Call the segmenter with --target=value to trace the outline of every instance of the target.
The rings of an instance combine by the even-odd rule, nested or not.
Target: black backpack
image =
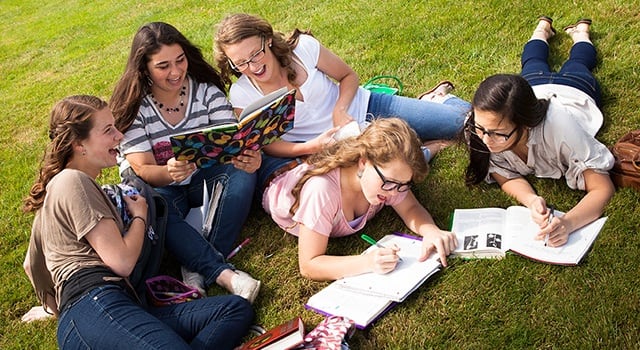
[[[129,280],[142,302],[145,303],[146,293],[145,281],[149,278],[158,275],[159,270],[164,251],[164,245],[168,212],[167,204],[163,197],[159,194],[148,184],[140,178],[136,176],[124,176],[121,183],[137,189],[138,193],[145,198],[148,206],[147,224],[151,226],[147,230],[140,256],[129,278]],[[119,185],[103,185],[102,187],[105,192],[119,211],[124,223],[127,224],[128,215],[122,198],[125,194]]]

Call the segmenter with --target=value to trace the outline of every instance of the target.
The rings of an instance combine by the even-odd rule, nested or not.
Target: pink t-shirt
[[[300,206],[293,217],[289,211],[294,201],[291,190],[311,165],[304,163],[274,179],[264,193],[262,204],[265,210],[282,229],[297,236],[300,223],[320,234],[332,237],[338,237],[350,235],[362,229],[370,218],[382,209],[384,205],[395,205],[403,201],[406,197],[407,192],[399,193],[384,204],[371,205],[360,221],[355,227],[351,227],[345,217],[342,210],[342,200],[340,184],[340,169],[336,168],[326,174],[312,177],[305,183],[300,194]]]

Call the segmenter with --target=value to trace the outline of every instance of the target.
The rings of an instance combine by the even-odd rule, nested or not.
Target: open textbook
[[[550,264],[565,265],[577,265],[591,247],[607,219],[605,216],[571,233],[566,244],[559,247],[553,247],[545,246],[543,240],[534,240],[535,235],[540,231],[539,227],[531,218],[530,210],[522,206],[511,206],[506,209],[498,208],[458,209],[454,211],[451,230],[458,237],[458,247],[453,254],[461,257],[478,258],[503,257],[508,250],[515,253],[534,260]],[[563,216],[564,212],[554,211],[555,216]]]
[[[435,254],[423,262],[419,262],[422,242],[420,238],[397,233],[384,236],[378,243],[387,246],[397,245],[400,249],[397,253],[402,259],[394,270],[386,274],[367,273],[355,276],[347,277],[335,281],[311,297],[305,306],[310,309],[325,315],[336,315],[348,317],[353,320],[358,328],[364,328],[377,319],[396,304],[402,301],[425,282],[428,278],[440,270],[441,266]],[[374,248],[372,245],[365,253]]]
[[[212,126],[169,137],[176,160],[186,160],[195,163],[198,168],[204,168],[219,164],[229,163],[233,157],[248,149],[257,150],[277,140],[285,133],[293,128],[295,109],[295,88],[289,91],[285,88],[281,88],[248,105],[238,118],[238,122],[234,123]]]

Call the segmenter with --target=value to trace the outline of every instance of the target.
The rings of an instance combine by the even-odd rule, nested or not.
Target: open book
[[[203,204],[199,207],[190,209],[190,210],[184,220],[201,233],[203,237],[208,238],[217,209],[219,201],[223,188],[222,182],[215,182],[212,192],[210,196],[205,179],[203,182]]]
[[[277,140],[285,133],[293,128],[295,109],[295,89],[288,91],[284,87],[248,105],[239,117],[237,123],[219,125],[191,131],[170,137],[173,152],[177,160],[187,160],[194,163],[200,168],[205,168],[217,164],[229,163],[231,159],[247,149],[256,150]]]
[[[506,209],[498,208],[458,209],[454,210],[451,231],[456,233],[458,240],[458,247],[453,254],[461,257],[478,258],[503,257],[508,250],[533,260],[550,264],[565,265],[577,265],[588,251],[602,228],[607,218],[603,217],[571,233],[567,243],[559,247],[553,247],[545,246],[543,240],[535,240],[534,237],[540,230],[539,226],[531,219],[530,209],[522,206],[511,206]],[[554,216],[561,216],[565,213],[555,210]]]
[[[318,293],[312,296],[305,306],[310,309],[325,315],[334,315],[345,316],[355,321],[357,328],[364,328],[387,311],[398,302],[402,302],[431,276],[440,270],[441,265],[435,254],[423,262],[419,262],[422,242],[420,238],[402,234],[396,233],[384,237],[377,242],[385,246],[397,245],[400,249],[397,253],[402,259],[393,271],[386,274],[367,273],[355,276],[346,277],[335,281]],[[371,246],[365,253],[376,247]]]

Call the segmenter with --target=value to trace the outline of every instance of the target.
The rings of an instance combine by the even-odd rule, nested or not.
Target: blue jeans
[[[595,47],[590,42],[579,42],[574,44],[571,49],[569,58],[562,66],[559,72],[552,72],[548,63],[549,49],[547,42],[533,39],[527,42],[524,47],[521,59],[522,69],[521,74],[529,83],[532,86],[544,84],[555,84],[564,85],[579,89],[594,99],[600,108],[602,105],[601,90],[598,82],[591,72],[595,68],[597,55]]]
[[[182,265],[205,276],[207,285],[212,285],[221,271],[233,266],[224,262],[224,257],[233,249],[233,245],[237,239],[251,207],[251,202],[256,184],[257,175],[248,173],[237,169],[231,164],[227,164],[200,169],[192,178],[190,184],[181,186],[167,186],[155,189],[166,199],[168,206],[168,219],[167,224],[166,247],[178,260]],[[190,209],[202,205],[203,182],[205,178],[210,192],[215,182],[222,182],[223,190],[208,240],[202,237],[200,233],[184,220]]]
[[[146,309],[135,303],[121,287],[113,285],[105,285],[96,287],[62,311],[58,321],[57,337],[59,349],[215,349],[231,349],[239,343],[248,330],[254,319],[254,313],[250,304],[244,298],[234,295],[224,295],[206,298],[164,307],[150,307]]]
[[[443,103],[438,103],[401,96],[375,93],[371,93],[368,105],[368,114],[371,114],[373,118],[381,117],[382,118],[397,117],[404,120],[415,130],[422,141],[436,139],[451,139],[457,136],[462,128],[464,121],[467,112],[471,110],[471,104],[453,95]]]

